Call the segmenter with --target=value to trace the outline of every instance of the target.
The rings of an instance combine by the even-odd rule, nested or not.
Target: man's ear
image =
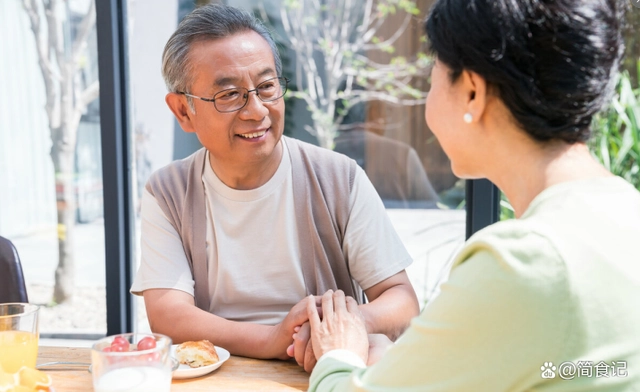
[[[473,121],[480,121],[486,110],[487,102],[487,83],[485,79],[475,72],[464,70],[462,74],[464,93],[464,97],[467,111],[466,112],[471,114],[473,118]]]
[[[165,101],[179,123],[182,129],[186,132],[191,133],[195,133],[195,128],[193,123],[193,119],[194,113],[191,109],[188,104],[185,96],[181,94],[170,92],[165,96]]]

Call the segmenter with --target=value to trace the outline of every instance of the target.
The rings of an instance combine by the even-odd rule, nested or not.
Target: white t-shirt
[[[206,194],[207,231],[206,236],[211,303],[209,311],[228,320],[252,322],[272,325],[281,322],[293,306],[306,296],[301,264],[301,258],[294,204],[291,163],[288,149],[283,142],[283,156],[277,171],[268,182],[258,188],[250,190],[238,190],[228,187],[219,179],[211,168],[208,153],[202,179]],[[385,209],[373,186],[362,169],[358,167],[349,201],[351,211],[343,243],[343,251],[349,258],[350,270],[355,281],[365,290],[406,268],[412,261],[389,219]],[[131,289],[132,294],[140,295],[144,290],[156,288],[175,289],[194,295],[194,283],[179,235],[166,217],[153,196],[145,188],[141,205],[141,264]]]

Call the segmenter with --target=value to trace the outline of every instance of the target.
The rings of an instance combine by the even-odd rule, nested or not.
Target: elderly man
[[[237,355],[260,358],[288,358],[293,355],[309,371],[315,362],[309,344],[293,343],[292,333],[309,334],[304,298],[337,288],[358,299],[370,333],[383,333],[393,339],[401,333],[420,309],[405,270],[412,261],[391,225],[381,201],[363,171],[354,162],[340,154],[283,136],[285,106],[282,98],[288,88],[275,42],[262,24],[246,12],[225,5],[209,5],[196,9],[182,21],[164,49],[162,72],[169,90],[165,100],[185,132],[194,132],[204,147],[186,159],[171,163],[152,175],[142,197],[142,261],[131,291],[144,297],[151,330],[171,336],[175,342],[207,339]],[[362,288],[368,301],[362,301]]]

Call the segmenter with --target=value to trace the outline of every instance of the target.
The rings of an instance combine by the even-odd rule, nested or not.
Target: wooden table
[[[198,378],[172,381],[171,392],[188,391],[306,391],[308,387],[309,375],[293,361],[262,360],[231,356],[220,368],[208,374]],[[53,378],[53,386],[56,392],[80,392],[93,391],[91,375],[86,368],[71,369],[67,366],[59,365],[60,369],[53,367],[42,369]],[[38,363],[57,361],[66,361],[90,363],[90,348],[46,347],[40,346],[38,356]]]

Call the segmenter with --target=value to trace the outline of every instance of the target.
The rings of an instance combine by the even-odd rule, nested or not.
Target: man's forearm
[[[303,323],[298,317],[307,315],[292,310],[282,323],[273,326],[231,321],[199,309],[193,304],[193,297],[186,293],[175,290],[162,290],[148,290],[144,292],[145,302],[150,325],[152,330],[169,336],[177,343],[189,340],[199,340],[206,339],[219,346],[229,350],[232,354],[256,358],[276,358],[285,359],[290,357],[286,354],[286,349],[291,342],[294,327],[293,323]]]
[[[151,330],[170,336],[176,344],[189,340],[198,340],[207,339],[215,345],[225,348],[235,355],[257,358],[282,358],[285,351],[280,352],[270,345],[270,337],[275,327],[250,323],[230,321],[192,306],[167,307],[164,313],[150,318]]]
[[[359,307],[366,321],[367,332],[371,334],[378,333],[387,335],[391,340],[395,341],[397,337],[403,333],[409,325],[411,319],[419,314],[419,305],[414,291],[410,284],[400,284],[388,288],[372,301]]]

